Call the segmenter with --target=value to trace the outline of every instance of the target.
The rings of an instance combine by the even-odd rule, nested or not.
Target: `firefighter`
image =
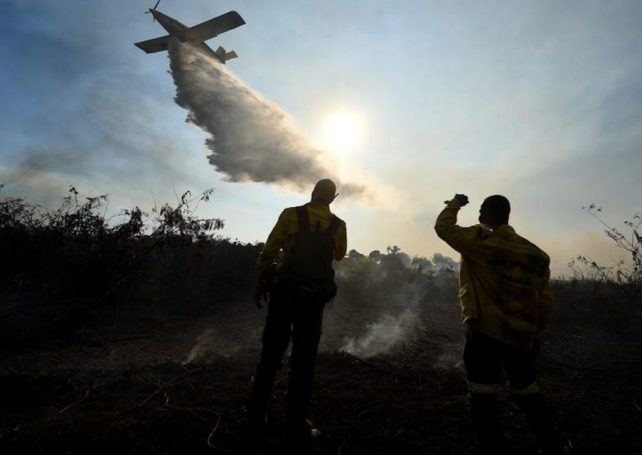
[[[461,254],[459,297],[463,320],[467,326],[464,359],[469,391],[471,415],[481,454],[503,454],[503,442],[498,418],[497,397],[502,388],[502,372],[505,371],[513,401],[523,411],[545,454],[565,454],[560,438],[553,426],[542,395],[537,383],[534,362],[538,352],[542,332],[549,321],[553,304],[553,295],[549,282],[549,256],[531,242],[518,235],[509,224],[510,204],[505,196],[494,195],[485,199],[479,211],[479,225],[464,227],[457,226],[457,215],[460,208],[468,204],[468,197],[457,193],[437,217],[435,228],[437,235]]]
[[[283,211],[271,232],[257,261],[254,301],[259,308],[267,302],[268,310],[262,340],[262,350],[254,379],[254,385],[248,408],[247,441],[251,447],[250,453],[260,448],[262,429],[266,421],[268,403],[276,373],[282,367],[282,359],[291,339],[292,343],[287,400],[287,423],[286,446],[294,453],[302,453],[314,432],[306,419],[309,405],[318,346],[321,336],[324,305],[336,295],[332,260],[342,260],[347,250],[346,224],[330,211],[330,205],[337,196],[335,183],[328,178],[317,182],[311,194],[311,201],[303,206],[288,208]]]

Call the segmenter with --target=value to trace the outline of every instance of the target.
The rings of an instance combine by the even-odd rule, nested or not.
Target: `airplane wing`
[[[168,47],[168,42],[169,34],[164,36],[160,37],[136,43],[135,45],[147,53],[153,53],[162,51],[166,51]]]
[[[229,12],[189,28],[186,32],[186,36],[189,41],[205,41],[229,30],[245,24],[245,22],[241,16],[235,11],[231,11]]]

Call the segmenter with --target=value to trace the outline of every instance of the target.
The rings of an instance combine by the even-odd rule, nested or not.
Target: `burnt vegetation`
[[[85,197],[72,186],[57,210],[38,207],[21,198],[0,195],[0,453],[234,453],[240,442],[240,427],[256,361],[265,310],[255,310],[250,299],[254,276],[254,263],[262,245],[240,243],[219,235],[225,221],[197,217],[198,204],[211,203],[212,190],[195,195],[188,192],[146,214],[137,207],[110,214],[107,195]],[[365,254],[353,250],[335,267],[339,293],[326,310],[311,416],[323,433],[312,449],[317,454],[469,454],[474,448],[461,355],[463,336],[457,303],[457,262],[445,256],[411,257],[394,245]],[[642,317],[639,213],[619,231],[602,221],[600,208],[590,205],[584,209],[602,223],[606,233],[631,259],[605,267],[582,255],[569,264],[572,277],[554,282],[558,308],[542,349],[540,384],[547,394],[559,428],[570,438],[577,454],[633,454],[641,452],[642,388],[638,373],[642,364]],[[504,393],[504,428],[513,454],[536,454],[526,423]],[[287,371],[284,367],[274,393],[268,426],[266,453],[278,453],[283,427]]]
[[[165,204],[146,214],[137,207],[119,211],[106,219],[108,196],[82,197],[74,187],[70,187],[59,208],[51,211],[31,204],[21,198],[4,197],[0,202],[0,244],[1,264],[0,292],[3,302],[3,311],[9,319],[16,314],[23,316],[33,309],[59,307],[61,313],[75,312],[81,322],[83,316],[89,316],[97,310],[125,304],[130,307],[151,302],[161,305],[170,301],[179,301],[183,309],[195,303],[203,296],[216,299],[225,299],[245,290],[252,282],[253,260],[260,246],[243,244],[215,235],[225,224],[220,218],[204,219],[196,217],[194,213],[199,203],[210,201],[212,189],[193,197],[189,191],[178,198],[176,205]],[[28,326],[31,321],[21,321],[20,326],[2,332],[3,342],[32,342],[38,338],[37,328]],[[75,328],[55,323],[50,329],[67,332]],[[211,272],[205,280],[204,271]],[[32,321],[40,326],[44,321]]]

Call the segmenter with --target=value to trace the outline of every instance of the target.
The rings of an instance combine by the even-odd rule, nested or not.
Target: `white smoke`
[[[249,88],[239,79],[227,71],[219,61],[194,47],[172,39],[169,48],[170,65],[176,88],[175,102],[190,112],[186,120],[195,124],[211,135],[205,142],[211,153],[208,157],[210,163],[232,182],[248,181],[274,183],[308,190],[310,183],[325,177],[333,177],[334,173],[323,163],[321,152],[312,146],[308,141],[294,126],[280,107],[263,99]],[[358,184],[344,184],[339,186],[342,195],[363,193],[364,187]]]
[[[204,355],[209,354],[216,351],[215,336],[214,330],[212,328],[208,328],[196,339],[196,343],[190,351],[186,359],[183,363],[186,364],[192,363],[196,361],[201,359]]]
[[[384,315],[376,322],[368,324],[366,332],[364,336],[356,338],[347,338],[344,344],[339,350],[360,358],[365,358],[372,357],[387,352],[404,340],[408,332],[408,327],[410,327],[416,318],[416,312],[412,309],[408,309],[396,316],[388,314]]]

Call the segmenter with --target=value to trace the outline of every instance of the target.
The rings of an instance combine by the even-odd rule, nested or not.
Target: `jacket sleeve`
[[[334,257],[335,260],[339,261],[343,259],[347,251],[347,228],[345,222],[341,222],[336,232],[335,238]]]
[[[469,227],[465,228],[457,225],[457,215],[461,205],[455,200],[448,201],[446,206],[438,216],[435,225],[435,230],[438,236],[454,249],[468,258],[475,259],[482,253],[478,247],[479,237],[479,229],[476,227]]]
[[[268,277],[273,263],[281,248],[283,248],[286,242],[288,234],[288,219],[287,210],[284,210],[279,217],[278,221],[270,233],[262,250],[257,261],[256,268],[257,282],[262,282]]]

